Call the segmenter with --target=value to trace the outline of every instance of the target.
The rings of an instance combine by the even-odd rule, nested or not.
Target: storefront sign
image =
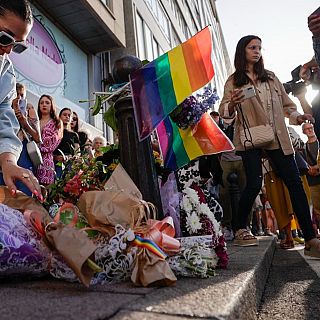
[[[16,70],[20,72],[24,77],[38,85],[48,87],[58,87],[63,85],[64,75],[64,65],[61,54],[55,42],[48,31],[46,29],[39,21],[35,19],[32,29],[27,39],[28,49],[21,54],[11,53],[10,56]]]

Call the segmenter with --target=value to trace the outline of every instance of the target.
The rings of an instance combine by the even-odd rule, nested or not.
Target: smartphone
[[[26,115],[27,103],[26,99],[21,98],[19,101],[19,106],[20,110],[23,115]]]
[[[244,88],[242,90],[242,95],[244,95],[244,99],[248,99],[253,97],[257,95],[256,94],[255,90],[253,86],[248,87]]]

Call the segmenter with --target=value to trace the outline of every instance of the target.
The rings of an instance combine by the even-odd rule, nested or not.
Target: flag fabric
[[[183,101],[194,92],[208,83],[214,77],[214,71],[212,61],[212,41],[211,28],[208,26],[202,30],[190,39],[154,60],[143,67],[133,72],[130,76],[130,78],[137,129],[140,141],[148,137],[161,121],[179,105]]]
[[[160,147],[164,162],[164,166],[172,170],[175,170],[187,164],[192,160],[200,156],[214,154],[234,150],[233,144],[218,126],[208,113],[205,113],[194,128],[188,128],[184,130],[180,128],[172,121],[170,117],[165,118],[157,127],[157,133]]]

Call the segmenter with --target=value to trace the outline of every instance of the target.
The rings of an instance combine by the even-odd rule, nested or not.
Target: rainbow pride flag
[[[132,95],[138,134],[140,141],[148,137],[161,121],[175,109],[177,105],[183,101],[194,92],[202,87],[210,81],[214,75],[214,71],[212,61],[212,37],[210,27],[206,27],[190,39],[137,70],[130,75]]]
[[[168,117],[158,125],[157,130],[161,152],[164,160],[164,166],[173,170],[175,170],[187,164],[192,160],[200,156],[214,154],[234,150],[233,144],[218,126],[208,113],[205,113],[195,127],[184,130],[180,128]]]

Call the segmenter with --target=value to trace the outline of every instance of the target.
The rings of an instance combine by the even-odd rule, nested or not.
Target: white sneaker
[[[225,226],[222,230],[224,237],[225,240],[228,241],[232,241],[234,239],[234,235],[232,230],[230,230],[226,227]]]

